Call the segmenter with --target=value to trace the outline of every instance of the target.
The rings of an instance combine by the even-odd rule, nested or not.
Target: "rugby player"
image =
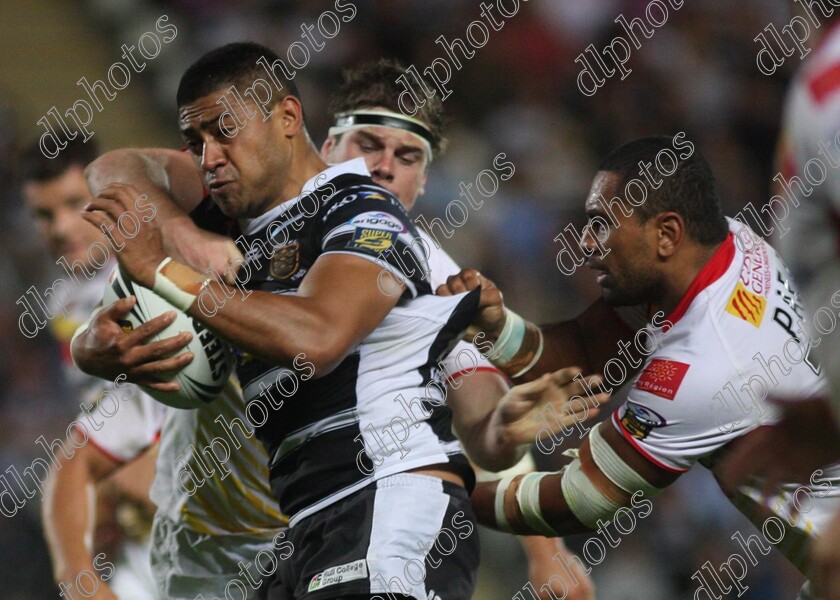
[[[790,266],[794,278],[801,287],[807,324],[815,342],[815,351],[830,386],[829,394],[822,398],[793,402],[793,398],[777,398],[784,416],[779,422],[748,438],[727,457],[722,469],[725,486],[733,488],[753,474],[765,479],[765,489],[771,490],[781,481],[807,481],[813,472],[826,462],[840,459],[840,336],[834,329],[840,305],[840,141],[840,12],[835,9],[820,29],[811,36],[820,36],[813,51],[794,76],[786,98],[777,163],[783,178],[775,191],[778,197],[773,208],[780,216],[778,225],[785,233],[779,236],[777,246]],[[840,516],[839,512],[814,546],[812,583],[815,595],[828,600],[840,600]],[[815,329],[813,315],[817,310],[821,325]]]
[[[72,333],[89,315],[101,298],[112,266],[99,270],[93,265],[89,250],[94,243],[106,243],[100,232],[81,217],[81,208],[92,199],[83,170],[98,155],[94,144],[84,142],[78,137],[70,141],[58,158],[45,158],[37,144],[24,150],[20,156],[22,192],[26,205],[53,259],[72,267],[72,278],[48,296],[51,331],[60,345],[63,372],[74,394],[73,402],[87,412],[96,413],[100,396],[111,395],[131,427],[122,429],[109,420],[92,415],[93,423],[100,423],[99,429],[87,428],[85,432],[73,431],[73,445],[78,447],[70,458],[58,452],[47,479],[43,507],[43,520],[52,560],[55,579],[65,597],[88,597],[104,600],[119,596],[150,600],[156,597],[148,562],[150,521],[154,508],[149,499],[149,489],[154,471],[154,453],[150,452],[127,469],[114,473],[130,456],[139,455],[154,443],[163,418],[164,407],[135,387],[127,384],[118,387],[83,373],[73,366],[69,350]],[[80,520],[96,523],[96,535],[78,536],[73,525]],[[100,482],[95,522],[91,517],[90,494],[93,480]],[[112,452],[115,440],[119,440],[120,449]],[[121,527],[119,514],[129,527]],[[107,568],[108,561],[113,561],[112,569]],[[133,522],[125,521],[133,514]],[[83,478],[87,484],[78,485]],[[92,596],[84,593],[95,590]]]
[[[635,369],[643,369],[626,390],[627,398],[608,421],[594,427],[580,448],[579,456],[560,472],[528,474],[478,486],[472,498],[480,522],[507,531],[553,535],[597,530],[621,508],[646,503],[698,462],[713,470],[732,442],[779,418],[779,409],[766,400],[768,393],[810,399],[825,393],[826,387],[810,354],[810,339],[800,339],[791,326],[800,307],[786,268],[772,248],[741,223],[723,217],[715,180],[699,151],[681,153],[671,175],[645,179],[640,169],[662,160],[658,156],[675,142],[669,137],[643,138],[620,147],[602,161],[584,205],[590,222],[582,238],[590,267],[596,270],[602,297],[576,320],[539,328],[505,309],[500,296],[484,295],[479,323],[490,339],[515,339],[514,344],[500,349],[510,363],[533,363],[529,378],[561,364],[582,364],[585,370],[604,373],[608,385],[619,387]],[[761,531],[803,574],[808,575],[808,545],[840,506],[839,467],[826,465],[802,486],[785,486],[770,503],[782,532],[768,527]],[[766,521],[760,489],[745,485],[730,496],[733,503],[761,528]],[[445,291],[460,292],[480,285],[487,293],[496,288],[472,269],[451,279]],[[639,313],[643,337],[633,335],[632,313]],[[605,343],[619,349],[622,358],[610,358]],[[769,553],[769,545],[758,538],[761,553]],[[611,307],[646,307],[622,310],[623,319]],[[625,352],[634,344],[641,358]]]
[[[170,410],[133,386],[124,386],[119,408],[98,430],[88,430],[89,441],[68,460],[60,453],[47,483],[51,491],[44,504],[44,524],[58,581],[72,584],[69,594],[79,598],[74,582],[81,572],[98,574],[89,541],[93,525],[102,512],[89,505],[90,489],[111,474],[143,488],[147,503],[155,454],[146,450],[161,438],[151,496],[157,508],[152,531],[152,573],[149,573],[149,540],[140,559],[146,582],[121,584],[124,569],[119,562],[113,578],[104,570],[93,598],[134,597],[143,597],[193,600],[198,593],[213,594],[242,591],[250,598],[263,575],[252,563],[260,551],[271,552],[287,548],[278,532],[284,523],[268,488],[267,455],[248,428],[240,391],[229,386],[212,407],[192,411]],[[86,387],[85,398],[95,399],[107,386],[101,380],[90,377],[72,366],[69,347],[71,335],[100,302],[112,266],[97,270],[88,263],[88,247],[95,242],[105,243],[102,233],[81,218],[81,207],[92,198],[84,174],[85,165],[96,157],[95,146],[78,138],[56,159],[46,160],[36,145],[24,155],[24,195],[53,252],[95,276],[88,281],[84,271],[76,274],[81,287],[68,298],[66,317],[58,316],[50,322],[65,346],[69,380]],[[157,359],[183,347],[188,341],[184,335],[144,345],[139,343],[170,325],[173,315],[155,318],[136,331],[122,334],[119,343],[126,351],[125,360],[145,363],[154,358],[153,368],[145,373],[142,367],[132,373],[135,382],[170,391],[174,384],[154,379],[155,368],[170,372],[183,366],[190,356]],[[203,266],[215,259],[228,270],[230,257],[242,256],[228,238],[178,227],[177,242],[190,241],[184,249],[192,253],[199,247]],[[180,172],[177,165],[155,172],[152,163],[142,165],[156,177],[170,176],[176,181],[200,181],[192,164],[187,172]],[[135,301],[131,299],[99,311],[117,322]],[[234,450],[224,461],[224,443]],[[168,205],[159,203],[155,210],[165,211]],[[168,226],[177,226],[178,212]],[[138,477],[138,469],[147,471],[146,477]]]
[[[349,390],[339,377],[360,378],[364,364],[364,344],[374,344],[380,335],[395,335],[389,319],[395,324],[416,318],[392,305],[401,294],[382,294],[377,283],[381,269],[373,259],[379,255],[367,237],[375,227],[365,227],[362,233],[342,225],[358,217],[356,225],[367,224],[368,213],[385,211],[411,233],[413,229],[399,205],[385,190],[367,182],[363,161],[348,162],[319,173],[323,165],[311,146],[303,128],[300,105],[295,95],[286,95],[277,102],[269,119],[252,121],[234,137],[225,137],[218,127],[222,112],[214,103],[232,85],[253,83],[255,62],[263,56],[276,59],[269,50],[249,44],[231,45],[206,56],[185,74],[179,94],[183,129],[206,174],[211,194],[227,216],[239,216],[246,233],[273,242],[261,228],[279,223],[289,226],[299,220],[285,213],[303,202],[279,203],[301,187],[305,173],[321,184],[302,188],[312,193],[330,188],[329,201],[315,206],[333,213],[333,234],[321,249],[311,245],[325,226],[299,219],[309,230],[291,244],[299,259],[292,273],[278,275],[277,264],[269,281],[270,265],[252,264],[254,277],[245,282],[250,288],[294,291],[301,285],[298,296],[252,292],[244,303],[238,298],[222,305],[211,319],[193,305],[189,313],[205,321],[250,353],[243,366],[247,400],[252,403],[281,381],[276,363],[290,363],[302,348],[317,376],[301,385],[293,400],[315,393],[311,403],[328,389],[340,406]],[[366,439],[363,453],[375,477],[361,477],[352,464],[336,472],[334,464],[356,457],[346,435],[361,427],[351,412],[339,428],[328,428],[329,413],[313,416],[310,411],[271,415],[259,433],[275,457],[273,481],[282,506],[292,509],[297,548],[319,553],[342,552],[341,560],[358,555],[353,567],[366,556],[366,544],[353,548],[326,547],[304,542],[308,529],[318,529],[317,516],[345,518],[345,511],[362,510],[374,499],[404,495],[416,499],[410,488],[435,490],[417,510],[435,506],[435,493],[439,509],[450,503],[466,506],[462,485],[469,476],[455,442],[441,425],[448,421],[447,411],[435,408],[430,416],[437,426],[422,431],[411,440],[415,455],[411,461],[401,461],[378,451]],[[462,319],[457,310],[478,299],[466,295],[444,306],[429,296],[429,284],[421,276],[405,283],[407,294],[423,305],[426,326],[431,328],[426,343],[446,337],[440,331],[447,321]],[[126,245],[118,257],[141,284],[154,285],[155,269],[148,270],[147,259],[156,253],[164,256],[157,231],[151,228]],[[323,597],[359,590],[365,598],[379,587],[386,593],[392,581],[382,574],[404,565],[385,556],[375,561],[368,557],[372,577],[359,577],[356,583],[346,580],[329,591],[325,585],[317,595]],[[299,586],[294,595],[302,595],[319,565],[329,568],[327,556],[299,556],[283,563],[283,580]],[[113,185],[100,192],[87,218],[105,225],[121,211],[120,204],[137,190]],[[471,541],[458,559],[465,578],[431,572],[424,585],[456,586],[451,596],[462,597],[471,585]],[[300,424],[311,426],[311,432],[289,456],[276,433]],[[178,263],[163,276],[180,280],[181,291],[166,291],[174,300],[199,290],[185,280],[198,274]],[[376,370],[391,367],[395,384],[410,365],[387,365],[399,358],[382,355]],[[332,460],[320,465],[305,458],[318,447],[336,448]],[[395,230],[384,229],[374,233],[390,247],[406,245]],[[372,417],[380,424],[394,421],[393,409],[384,402]],[[215,281],[202,288],[236,295],[235,290]],[[432,358],[420,339],[418,369]],[[422,582],[412,582],[411,595],[427,597]],[[418,515],[411,515],[409,526],[430,526]],[[348,184],[357,194],[343,194],[345,203],[334,200]],[[422,544],[437,531],[420,532],[416,540]],[[514,459],[519,450],[502,446],[502,454]],[[390,480],[389,474],[410,471],[431,476],[402,475]],[[290,460],[303,461],[307,469],[291,469]],[[396,518],[400,515],[387,510],[377,518]],[[324,323],[341,324],[337,332],[328,331]],[[427,312],[433,306],[442,311],[437,319]],[[377,332],[378,319],[384,318],[386,331]],[[263,150],[269,142],[279,147],[268,154]],[[276,321],[274,310],[283,311],[285,321]],[[401,383],[410,394],[418,384]],[[499,444],[494,435],[479,443]],[[345,358],[363,339],[361,350]],[[372,543],[379,553],[390,546]],[[347,301],[354,298],[362,303],[357,307]],[[303,476],[311,469],[308,487]],[[369,479],[385,481],[369,486]],[[373,575],[379,575],[383,583],[375,582]],[[329,468],[334,477],[323,477]],[[356,398],[349,398],[351,411]]]
[[[442,151],[442,102],[435,96],[427,100],[414,119],[408,119],[399,112],[398,101],[402,89],[396,82],[406,74],[406,69],[394,61],[384,59],[345,73],[343,84],[333,94],[331,106],[334,122],[320,152],[326,163],[335,163],[359,156],[364,157],[373,180],[393,193],[409,212],[424,191],[429,165]],[[468,422],[481,422],[492,410],[496,402],[509,388],[498,370],[471,345],[461,341],[444,364],[451,380],[461,380],[460,385],[448,388],[447,402],[453,409],[456,433],[460,439],[474,427],[463,431]],[[530,579],[541,595],[548,592],[540,589],[559,569],[553,557],[559,553],[564,556],[569,553],[561,541],[534,535],[520,538],[528,560]],[[417,231],[428,255],[431,286],[435,289],[450,276],[458,273],[461,269],[444,250],[436,245],[423,229]],[[593,597],[593,584],[583,571],[576,573],[580,585],[567,595],[567,600],[575,600]],[[467,371],[455,364],[455,356],[464,351],[471,353],[474,367]],[[521,466],[516,466],[521,472],[534,470],[533,462],[528,455]],[[489,474],[479,473],[479,478],[491,478]]]
[[[155,489],[168,490],[154,495],[161,509],[155,523],[157,546],[170,549],[164,557],[154,551],[154,570],[163,596],[186,597],[197,592],[210,594],[226,588],[226,582],[240,574],[240,580],[251,582],[237,565],[249,565],[260,549],[274,549],[270,539],[260,537],[260,529],[235,516],[236,506],[222,500],[226,497],[220,490],[229,483],[211,479],[194,494],[180,500],[177,475],[186,472],[201,472],[198,452],[182,453],[186,447],[201,447],[195,440],[212,439],[214,410],[199,410],[195,417],[183,411],[173,411],[164,434]],[[94,321],[92,355],[77,347],[76,356],[82,366],[89,363],[100,369],[109,363],[107,349],[117,349],[120,354],[112,369],[127,371],[132,379],[155,385],[154,374],[173,369],[173,358],[157,361],[147,358],[175,350],[175,346],[159,347],[164,341],[141,345],[142,337],[123,333],[117,321],[131,307],[127,301],[121,301],[100,313]],[[197,176],[193,162],[182,153],[159,150],[124,150],[107,154],[90,168],[91,185],[97,189],[116,179],[133,182],[145,189],[153,189],[156,181],[169,182],[167,191],[181,199]],[[425,153],[407,168],[387,164],[389,154],[405,162],[407,152],[418,154],[417,141],[382,153],[365,152],[359,144],[337,144],[341,136],[331,137],[325,147],[331,149],[329,160],[339,161],[361,155],[368,159],[375,180],[396,194],[405,206],[410,207],[422,188],[426,164]],[[448,401],[454,405],[456,396],[473,401],[455,414],[470,410],[475,414],[476,398],[479,394],[500,396],[507,387],[496,374],[483,372],[483,365],[458,388],[452,388]],[[335,97],[343,97],[354,88],[356,101],[361,100],[358,89],[379,79],[379,89],[368,96],[384,104],[397,102],[387,94],[397,76],[387,71],[394,67],[373,65],[360,71]],[[552,555],[565,551],[561,543],[539,538],[524,539],[534,582],[544,581],[554,568]],[[249,497],[257,507],[266,506],[267,484],[243,475],[241,459],[228,462],[235,487],[249,490]],[[203,541],[204,554],[188,553],[189,559],[179,560],[180,548],[193,548],[199,536]],[[372,131],[386,134],[386,144],[407,132],[403,130],[373,127]],[[144,326],[146,335],[158,333],[167,323],[160,318]],[[213,543],[224,547],[229,557],[224,561],[207,550]],[[247,422],[241,408],[223,423]],[[255,440],[239,435],[236,440],[252,452]],[[447,257],[446,272],[434,267],[432,274],[458,271]],[[591,591],[587,580],[579,589],[582,598]],[[165,206],[167,199],[152,195],[157,206]],[[424,112],[419,116],[431,123],[436,115]],[[177,457],[185,455],[188,462],[177,469]],[[460,374],[451,366],[447,371],[457,378]],[[209,504],[213,506],[213,511],[196,510]],[[428,110],[440,110],[431,101]],[[84,530],[83,523],[77,523],[79,534]],[[169,506],[181,507],[179,512],[169,510]],[[167,443],[169,439],[178,439],[178,444]]]

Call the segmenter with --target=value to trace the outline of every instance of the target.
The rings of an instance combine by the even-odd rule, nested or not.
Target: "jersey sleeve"
[[[96,403],[91,407],[86,415],[80,415],[79,422],[86,424],[89,442],[113,459],[121,463],[130,462],[157,441],[166,413],[166,407],[143,392],[136,385],[124,384],[118,387],[111,385],[105,388]]]
[[[630,385],[624,403],[612,414],[611,423],[639,453],[659,468],[676,473],[686,472],[698,461],[709,456],[754,425],[753,419],[743,417],[733,404],[722,400],[727,379],[720,377],[729,370],[717,368],[699,356],[673,355],[666,354],[652,359]]]
[[[503,373],[484,356],[474,345],[464,341],[459,341],[451,352],[441,363],[443,374],[448,384],[458,379],[480,371],[493,372],[505,377]],[[441,248],[436,247],[430,237],[423,230],[418,230],[420,239],[425,243],[429,253],[429,262],[432,291],[436,290],[438,286],[445,284],[448,277],[457,274],[461,270],[458,264]]]
[[[451,384],[459,379],[466,378],[477,372],[493,372],[507,378],[502,372],[481,354],[476,346],[462,340],[457,343],[453,349],[444,359],[441,363],[442,374],[447,384]]]
[[[370,186],[368,191],[339,192],[333,195],[325,205],[325,210],[315,234],[322,254],[338,253],[355,255],[379,264],[405,284],[408,297],[431,293],[428,259],[419,239],[418,231],[397,199],[383,188]]]

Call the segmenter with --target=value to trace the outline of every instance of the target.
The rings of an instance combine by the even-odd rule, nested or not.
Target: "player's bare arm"
[[[83,444],[69,460],[59,453],[50,471],[42,511],[43,524],[54,568],[55,582],[74,582],[79,574],[85,571],[94,573],[92,541],[94,524],[94,487],[118,468],[121,464],[91,444]],[[100,582],[95,599],[100,600],[112,600],[116,598],[105,582]]]
[[[373,262],[357,257],[336,254],[321,256],[306,274],[296,296],[283,296],[257,291],[248,294],[247,299],[241,291],[218,281],[206,283],[218,296],[230,298],[212,317],[203,313],[193,301],[187,313],[209,326],[236,346],[256,356],[277,364],[288,364],[302,351],[314,365],[319,376],[325,374],[339,364],[344,357],[380,323],[395,304],[400,294],[383,294],[377,284],[382,269]],[[153,288],[159,265],[167,258],[159,229],[151,219],[134,238],[126,239],[114,225],[124,211],[135,210],[132,203],[137,191],[133,186],[111,184],[89,205],[85,218],[96,225],[108,229],[116,245],[124,246],[117,256],[122,267],[131,278],[146,287]],[[181,263],[172,261],[162,269],[163,275],[194,295],[198,294],[203,280],[203,275]]]
[[[230,300],[210,319],[194,305],[187,313],[210,326],[237,346],[255,355],[278,364],[286,364],[302,351],[315,366],[316,376],[323,375],[335,368],[353,348],[372,332],[394,306],[399,295],[387,296],[382,294],[376,284],[382,268],[370,261],[354,256],[334,254],[321,256],[306,274],[296,295],[282,296],[264,292],[253,292],[243,302],[240,295]],[[220,283],[209,283],[218,288],[227,285]]]
[[[159,148],[142,149],[119,149],[102,155],[88,166],[86,173],[89,188],[94,196],[113,183],[131,184],[148,197],[148,202],[154,205],[156,218],[160,224],[161,231],[167,253],[188,265],[203,272],[210,268],[231,283],[235,269],[230,268],[243,258],[232,239],[202,230],[193,223],[188,214],[200,203],[204,196],[204,189],[201,175],[193,160],[187,153]]]
[[[679,474],[658,467],[646,459],[607,422],[593,429],[581,446],[578,457],[560,472],[519,475],[496,482],[479,483],[472,495],[472,502],[479,522],[490,527],[523,535],[543,535],[551,537],[597,530],[599,520],[607,522],[619,508],[633,505],[643,499],[649,499],[676,480]]]
[[[481,468],[494,472],[510,467],[524,452],[516,449],[508,456],[502,456],[497,459],[497,453],[493,450],[494,440],[488,440],[485,433],[493,411],[498,401],[509,389],[506,380],[500,373],[489,371],[477,371],[448,383],[447,390],[447,403],[453,412],[453,429],[473,462]]]
[[[564,600],[595,600],[595,586],[580,562],[570,559],[575,555],[567,549],[562,539],[558,538],[548,538],[540,536],[521,536],[519,538],[527,558],[529,567],[528,572],[529,580],[533,585],[533,589],[536,593],[539,600],[553,600],[558,597],[564,597]],[[567,565],[574,577],[575,583],[567,587],[564,582],[558,580],[558,559]],[[560,558],[554,559],[559,554]]]
[[[729,493],[734,493],[737,487],[753,477],[761,477],[764,495],[769,496],[774,494],[781,483],[800,482],[807,483],[814,470],[836,461],[840,455],[840,433],[836,428],[830,406],[824,398],[777,402],[783,417],[775,424],[758,428],[732,443],[722,463],[715,471],[724,490]]]
[[[112,183],[131,183],[143,189],[145,193],[163,192],[164,196],[158,215],[162,220],[184,216],[198,205],[204,196],[201,176],[190,157],[186,153],[162,148],[125,148],[104,153],[86,168],[86,176],[91,192],[94,196]]]
[[[634,334],[614,310],[600,298],[574,319],[552,324],[538,326],[512,313],[505,307],[502,294],[493,282],[474,269],[463,269],[460,273],[447,279],[447,285],[438,287],[437,294],[444,295],[464,292],[482,286],[481,310],[474,323],[477,332],[471,332],[477,342],[489,341],[496,346],[505,334],[505,326],[511,327],[508,321],[522,319],[521,344],[509,349],[510,356],[501,360],[492,354],[491,359],[508,375],[519,381],[531,381],[562,366],[577,365],[585,373],[600,373],[608,360],[616,355],[619,344],[627,344]]]
[[[130,183],[143,190],[155,207],[155,219],[159,222],[166,251],[189,265],[204,270],[211,267],[231,282],[242,255],[231,239],[198,229],[185,212],[194,208],[203,197],[203,186],[200,175],[192,159],[186,153],[156,148],[152,149],[122,149],[103,154],[88,166],[86,173],[88,185],[94,195],[112,183]],[[134,299],[129,297],[101,310],[75,338],[71,349],[76,365],[86,373],[108,380],[125,373],[128,381],[163,391],[177,391],[179,385],[174,382],[161,382],[157,376],[183,367],[193,359],[191,353],[182,353],[176,357],[168,358],[189,343],[189,334],[183,333],[161,341],[147,343],[149,339],[167,327],[175,318],[175,312],[157,317],[131,333],[124,332],[117,321],[133,307]]]
[[[568,427],[580,420],[598,415],[597,406],[609,400],[609,395],[602,393],[588,397],[581,381],[573,378],[581,372],[575,367],[548,373],[533,381],[508,389],[505,380],[498,373],[478,372],[468,376],[470,386],[466,393],[450,386],[448,402],[453,411],[453,427],[472,460],[480,467],[494,473],[511,467],[520,460],[540,429],[545,427],[546,421],[541,417],[550,404],[562,418],[552,425],[559,432],[561,427]],[[589,386],[597,386],[601,381],[597,376],[584,379]],[[583,402],[571,402],[573,397],[584,398]]]

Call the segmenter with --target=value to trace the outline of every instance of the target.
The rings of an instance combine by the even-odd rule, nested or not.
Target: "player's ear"
[[[427,182],[428,174],[428,168],[423,174],[422,180],[419,187],[417,195],[418,197],[422,196],[425,192],[425,186]]]
[[[682,216],[675,212],[666,212],[658,214],[655,218],[655,224],[657,235],[656,243],[658,256],[665,258],[673,255],[682,243],[686,234],[685,226],[685,222]]]
[[[303,110],[299,99],[292,95],[288,95],[277,102],[273,109],[270,117],[275,127],[279,127],[283,135],[290,138],[295,136],[303,130]]]
[[[336,144],[336,138],[333,136],[328,136],[324,142],[322,146],[320,151],[320,155],[323,160],[328,163],[329,163],[334,161],[329,160],[331,154]]]

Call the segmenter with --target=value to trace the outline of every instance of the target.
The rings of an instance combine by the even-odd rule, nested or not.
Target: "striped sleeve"
[[[412,298],[431,292],[427,253],[422,248],[418,232],[400,203],[384,189],[372,186],[366,186],[361,190],[350,189],[343,194],[335,194],[327,204],[325,214],[316,233],[323,254],[334,253],[352,254],[379,264],[406,286],[406,294]]]

